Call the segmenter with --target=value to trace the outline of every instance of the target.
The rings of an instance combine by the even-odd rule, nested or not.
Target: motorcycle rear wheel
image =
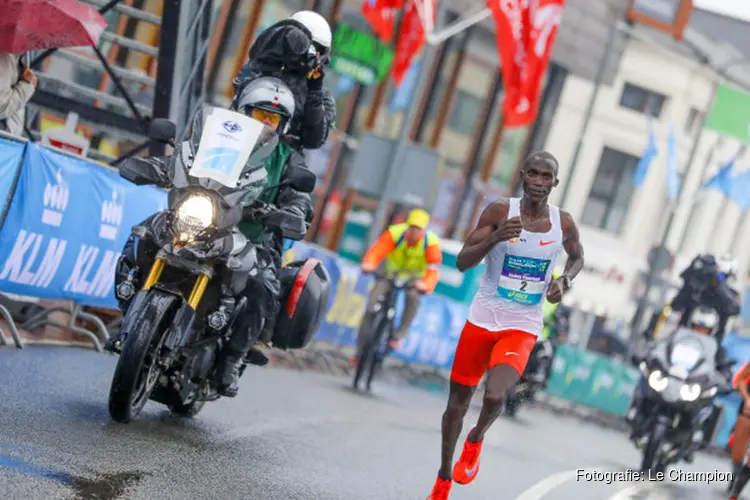
[[[113,376],[109,396],[108,409],[113,420],[123,423],[128,423],[137,417],[145,405],[155,387],[161,372],[156,363],[156,356],[164,337],[160,334],[168,314],[176,297],[158,292],[152,292],[148,298],[141,316],[127,336]]]

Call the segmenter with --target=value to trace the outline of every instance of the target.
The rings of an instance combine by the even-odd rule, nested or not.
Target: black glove
[[[307,82],[308,90],[320,91],[323,86],[323,81],[325,76],[322,65],[317,70],[320,75],[318,78],[308,78]]]

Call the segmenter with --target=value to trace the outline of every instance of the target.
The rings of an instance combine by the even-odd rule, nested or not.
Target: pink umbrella
[[[15,53],[55,48],[95,45],[107,26],[106,20],[95,8],[75,0],[0,0],[0,51]]]

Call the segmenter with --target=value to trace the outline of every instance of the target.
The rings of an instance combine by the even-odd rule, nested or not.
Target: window
[[[693,107],[689,111],[685,124],[684,130],[686,133],[690,133],[694,132],[696,127],[704,114],[697,109]]]
[[[582,220],[584,224],[618,234],[623,228],[633,190],[633,177],[639,158],[610,148],[605,147],[602,154],[597,172],[588,197]]]
[[[628,83],[624,86],[620,102],[620,106],[649,115],[655,118],[659,117],[662,111],[666,96],[662,94]]]
[[[458,89],[448,125],[454,132],[468,136],[473,134],[476,123],[481,114],[482,100],[475,96],[460,89]]]

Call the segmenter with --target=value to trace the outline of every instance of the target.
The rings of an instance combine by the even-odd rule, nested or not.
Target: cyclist
[[[431,217],[424,209],[413,209],[408,215],[406,222],[390,226],[378,239],[364,256],[362,264],[363,273],[373,273],[385,259],[385,272],[389,275],[397,275],[402,278],[418,278],[415,288],[406,292],[406,302],[400,326],[393,333],[393,338],[389,340],[389,346],[393,349],[398,349],[401,341],[407,334],[410,325],[415,317],[419,307],[421,294],[431,293],[437,285],[439,277],[439,266],[442,261],[442,252],[439,237],[427,229]],[[363,331],[369,323],[372,315],[372,308],[386,291],[389,284],[387,280],[377,280],[368,297],[368,308],[357,336],[357,354],[349,362],[355,366],[358,361],[358,356],[366,341],[370,332]]]

